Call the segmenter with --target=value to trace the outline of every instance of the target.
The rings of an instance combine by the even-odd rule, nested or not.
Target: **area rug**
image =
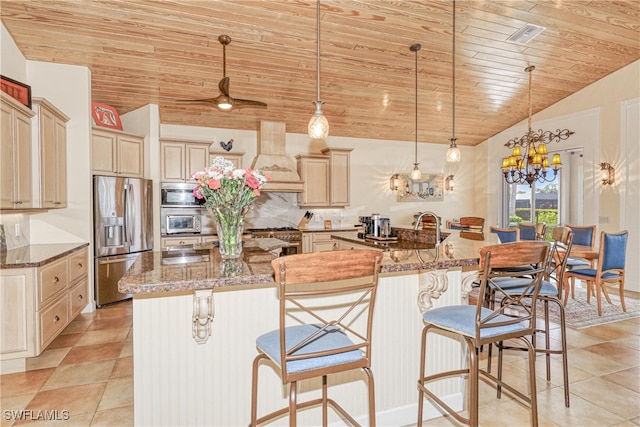
[[[569,298],[565,311],[566,325],[574,329],[582,329],[615,322],[628,319],[640,317],[640,300],[625,296],[625,302],[627,311],[623,312],[621,306],[617,288],[609,289],[610,303],[602,296],[602,316],[598,316],[597,311],[597,301],[595,296],[592,296],[590,303],[587,303],[586,293],[586,289],[576,285],[575,294],[575,299]],[[559,323],[559,310],[556,304],[550,303],[549,308],[550,320],[555,323]],[[543,304],[537,304],[537,318],[543,318],[544,312],[544,308]],[[469,295],[474,301],[477,296],[478,288],[474,288]]]
[[[581,329],[615,322],[632,318],[640,317],[640,300],[625,296],[625,303],[627,311],[623,313],[617,288],[609,289],[609,295],[611,299],[611,303],[607,302],[602,294],[602,316],[598,316],[597,309],[597,301],[595,296],[592,296],[589,305],[587,302],[587,296],[586,289],[576,286],[575,293],[575,299],[569,298],[565,310],[566,326],[576,329]],[[550,318],[555,323],[559,323],[559,310],[555,304],[549,304]],[[537,308],[538,316],[543,316],[543,305],[539,304]]]

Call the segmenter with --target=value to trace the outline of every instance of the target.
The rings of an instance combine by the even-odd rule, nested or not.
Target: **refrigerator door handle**
[[[126,242],[127,246],[133,246],[133,241],[134,225],[135,223],[133,217],[134,213],[132,210],[134,206],[133,199],[133,186],[130,184],[125,184],[124,189],[124,231],[126,238]]]

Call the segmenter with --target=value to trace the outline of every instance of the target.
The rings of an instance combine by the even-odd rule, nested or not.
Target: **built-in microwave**
[[[164,233],[169,234],[192,233],[200,233],[202,230],[201,215],[197,214],[166,214],[163,219],[164,221]]]
[[[161,185],[161,207],[199,207],[204,203],[204,199],[198,199],[193,195],[194,183],[185,183],[163,182]]]

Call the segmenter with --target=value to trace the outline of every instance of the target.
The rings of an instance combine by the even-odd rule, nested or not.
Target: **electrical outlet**
[[[599,223],[602,224],[609,224],[609,217],[607,216],[600,216],[599,219]]]
[[[21,228],[19,223],[16,223],[14,227],[15,231],[15,237],[20,237],[21,235]]]

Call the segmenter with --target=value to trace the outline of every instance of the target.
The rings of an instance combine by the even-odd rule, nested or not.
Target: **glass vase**
[[[213,216],[215,221],[219,243],[219,250],[223,260],[238,259],[242,253],[242,238],[244,227],[244,214],[243,209],[232,206],[225,206],[223,207],[214,207],[209,209]]]

